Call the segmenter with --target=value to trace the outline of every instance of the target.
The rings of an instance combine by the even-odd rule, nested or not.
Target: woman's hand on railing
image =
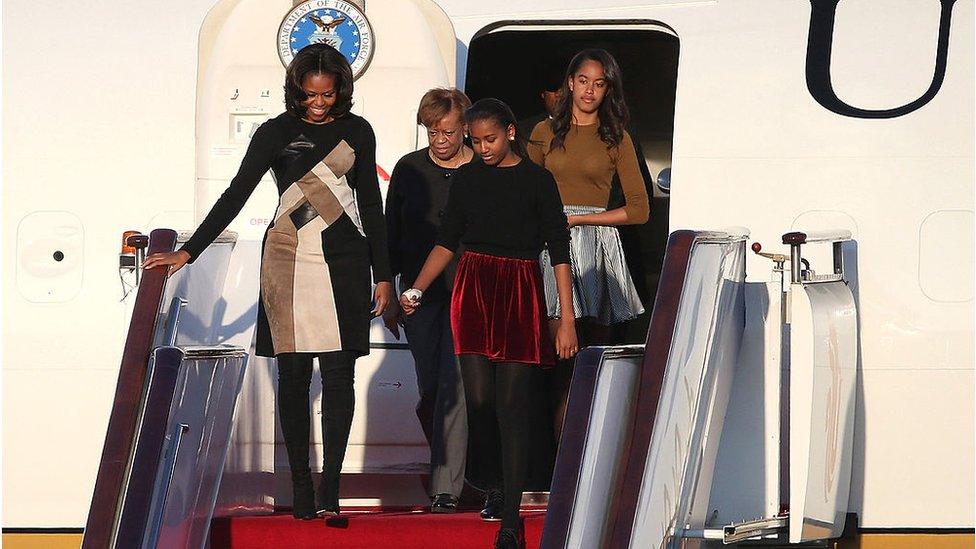
[[[178,251],[157,253],[150,255],[142,264],[142,269],[152,269],[158,266],[168,266],[168,274],[172,275],[178,271],[189,261],[190,257],[189,253],[179,249]]]

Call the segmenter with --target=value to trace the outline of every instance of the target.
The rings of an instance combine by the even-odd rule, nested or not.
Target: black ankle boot
[[[495,549],[525,549],[525,544],[524,535],[521,528],[501,528],[496,536]]]
[[[312,480],[310,472],[293,474],[292,478],[293,490],[293,517],[302,520],[310,520],[316,518],[315,497]]]
[[[433,499],[430,509],[432,513],[455,513],[457,509],[459,498],[451,494],[441,493],[436,495]]]
[[[500,521],[502,518],[504,503],[503,491],[496,489],[488,489],[486,495],[484,507],[480,514],[481,520],[490,521]]]

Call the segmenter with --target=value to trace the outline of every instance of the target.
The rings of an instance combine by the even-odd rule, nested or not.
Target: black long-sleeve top
[[[180,249],[189,253],[191,263],[205,250],[239,213],[263,176],[270,168],[280,195],[296,181],[304,176],[342,141],[351,147],[355,157],[353,165],[345,174],[349,187],[354,190],[359,219],[369,247],[370,261],[375,282],[391,280],[382,202],[376,170],[375,151],[376,143],[374,133],[369,123],[361,117],[350,113],[327,124],[315,124],[304,121],[288,113],[284,113],[260,125],[252,138],[238,172],[192,236]]]
[[[462,242],[469,251],[504,257],[526,259],[537,259],[544,246],[548,247],[552,266],[570,263],[569,244],[570,236],[559,193],[555,181],[550,173],[527,159],[523,159],[512,167],[491,167],[477,161],[461,167],[454,176],[437,243],[454,252]]]
[[[426,259],[436,242],[454,175],[458,169],[441,167],[431,159],[428,147],[405,155],[399,160],[392,173],[386,199],[386,216],[391,271],[394,276],[401,275],[400,285],[404,289],[412,286]],[[450,293],[453,277],[453,264],[429,286],[425,293],[425,300],[446,298]]]

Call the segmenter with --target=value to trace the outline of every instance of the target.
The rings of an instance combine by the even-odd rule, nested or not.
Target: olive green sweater
[[[536,125],[531,135],[528,152],[532,160],[552,173],[557,183],[562,203],[568,205],[607,207],[613,175],[618,174],[625,200],[625,207],[629,224],[643,224],[648,220],[649,214],[648,196],[630,135],[625,130],[619,146],[609,147],[600,138],[597,124],[581,126],[573,124],[566,136],[564,148],[552,148],[551,143],[554,136],[548,119]]]

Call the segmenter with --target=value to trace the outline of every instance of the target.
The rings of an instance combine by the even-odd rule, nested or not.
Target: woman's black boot
[[[315,497],[312,480],[310,472],[304,472],[292,475],[293,493],[293,517],[302,520],[310,520],[316,518]]]
[[[329,472],[323,472],[322,478],[318,487],[316,494],[316,509],[317,515],[326,517],[339,515],[340,511],[338,497],[338,479],[330,479]]]
[[[503,491],[496,489],[488,489],[486,495],[484,507],[480,513],[481,520],[490,521],[498,521],[502,520],[504,501]]]
[[[524,533],[522,528],[500,528],[496,538],[495,549],[525,549]]]
[[[287,452],[293,488],[293,517],[305,520],[315,518],[315,501],[314,488],[309,465],[309,434],[310,430],[309,387],[312,364],[311,357],[293,353],[284,353],[277,358],[278,374],[278,390],[277,401],[281,428]]]

